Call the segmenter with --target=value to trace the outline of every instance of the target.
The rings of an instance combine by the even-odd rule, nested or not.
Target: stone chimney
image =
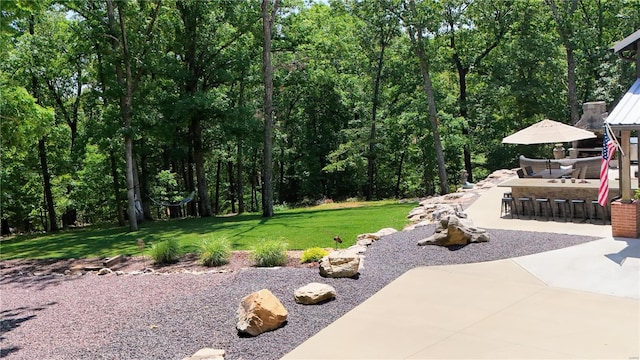
[[[579,121],[574,126],[587,130],[595,132],[602,132],[603,128],[604,120],[609,115],[606,111],[606,103],[603,101],[597,101],[593,102],[589,102],[583,103],[583,114]]]

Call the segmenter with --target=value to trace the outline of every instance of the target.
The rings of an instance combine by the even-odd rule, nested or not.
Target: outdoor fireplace
[[[575,125],[576,127],[591,131],[595,133],[597,137],[595,138],[580,140],[572,143],[574,150],[569,150],[575,154],[574,157],[584,157],[599,156],[602,150],[604,121],[608,115],[606,108],[606,103],[603,101],[596,101],[594,102],[587,102],[583,104],[583,114],[579,121]]]

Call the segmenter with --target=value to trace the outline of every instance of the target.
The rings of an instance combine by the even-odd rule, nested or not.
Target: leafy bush
[[[274,204],[273,206],[273,210],[277,212],[289,210],[290,209],[289,205],[285,202],[284,202],[280,204]]]
[[[180,246],[176,239],[170,239],[158,243],[154,243],[151,247],[150,252],[150,256],[154,259],[155,263],[161,265],[174,263],[178,261],[180,250]]]
[[[220,266],[228,263],[231,256],[232,246],[231,241],[224,237],[218,237],[220,238],[215,238],[204,240],[200,247],[201,251],[200,260],[202,265],[211,267],[212,266]]]
[[[313,247],[315,248],[310,248],[304,251],[301,258],[300,262],[303,263],[315,262],[319,261],[324,257],[328,255],[330,253],[326,250],[318,247]]]
[[[287,260],[287,244],[281,240],[263,240],[257,245],[256,245],[252,252],[252,258],[256,266],[261,267],[272,267],[285,265]]]

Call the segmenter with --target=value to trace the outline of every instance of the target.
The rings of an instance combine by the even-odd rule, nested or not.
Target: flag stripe
[[[616,146],[614,142],[608,137],[608,132],[605,128],[603,143],[601,166],[600,175],[600,184],[598,194],[598,202],[600,206],[606,207],[608,200],[608,170],[610,159],[615,155]]]

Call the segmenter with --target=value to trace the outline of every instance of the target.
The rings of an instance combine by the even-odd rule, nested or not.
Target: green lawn
[[[98,228],[94,227],[60,232],[55,234],[20,236],[2,241],[0,245],[0,259],[30,258],[34,259],[55,258],[76,258],[109,257],[119,254],[132,255],[140,254],[137,245],[138,239],[143,239],[148,248],[152,243],[172,238],[179,240],[184,252],[195,252],[203,239],[213,236],[224,236],[231,240],[235,250],[251,249],[254,244],[262,239],[283,239],[288,243],[289,249],[300,250],[312,247],[334,247],[333,236],[338,235],[345,241],[340,247],[347,247],[355,243],[358,234],[376,231],[385,227],[392,227],[401,230],[407,222],[406,216],[416,203],[401,204],[396,201],[377,201],[379,202],[327,204],[315,207],[279,211],[273,218],[263,218],[258,214],[250,214],[231,217],[195,218],[142,223],[138,232],[128,233],[128,228]]]

